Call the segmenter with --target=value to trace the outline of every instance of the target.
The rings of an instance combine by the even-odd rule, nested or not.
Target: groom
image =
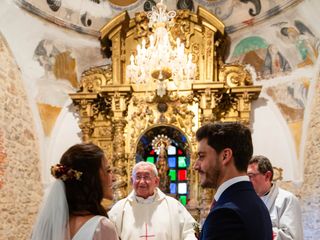
[[[247,127],[237,122],[225,122],[223,123],[210,123],[205,125],[198,129],[196,136],[198,143],[198,157],[193,168],[199,172],[201,186],[205,188],[213,188],[217,189],[216,193],[212,202],[215,203],[206,219],[202,228],[200,239],[203,240],[226,239],[231,240],[272,240],[272,227],[270,217],[267,208],[257,195],[246,173],[248,164],[253,152],[251,133]]]

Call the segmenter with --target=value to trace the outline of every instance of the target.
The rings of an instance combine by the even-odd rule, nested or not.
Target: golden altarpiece
[[[257,98],[261,90],[260,86],[253,86],[251,75],[244,66],[228,64],[224,64],[224,57],[228,47],[228,42],[223,23],[204,8],[199,7],[196,14],[187,10],[178,10],[173,20],[174,24],[169,29],[170,42],[174,45],[176,37],[180,38],[184,45],[187,52],[192,54],[192,60],[196,67],[196,77],[192,80],[176,83],[168,79],[165,95],[159,96],[156,91],[158,79],[142,84],[132,83],[126,76],[126,68],[130,62],[130,55],[136,52],[136,45],[153,33],[153,29],[148,26],[148,19],[145,12],[137,13],[131,20],[127,12],[123,12],[105,25],[100,32],[101,49],[106,56],[111,58],[111,64],[99,67],[93,67],[84,72],[81,77],[81,85],[79,91],[70,95],[79,115],[79,124],[84,142],[94,142],[104,149],[108,159],[112,159],[116,180],[114,192],[116,201],[126,196],[131,189],[130,180],[130,173],[139,156],[143,155],[144,147],[140,140],[145,137],[151,140],[160,135],[164,135],[179,142],[179,134],[185,137],[186,143],[178,143],[186,152],[189,162],[187,173],[188,183],[188,197],[187,208],[198,219],[204,217],[209,207],[212,196],[212,191],[203,189],[198,185],[198,174],[191,168],[196,158],[195,130],[207,121],[240,121],[246,124],[250,122],[251,101]]]

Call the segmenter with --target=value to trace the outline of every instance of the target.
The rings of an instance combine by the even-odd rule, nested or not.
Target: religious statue
[[[160,180],[159,187],[163,192],[168,193],[170,192],[170,179],[168,173],[169,175],[169,168],[167,158],[167,149],[168,147],[171,143],[171,141],[167,136],[163,135],[158,135],[152,142],[153,148],[158,152],[158,156],[156,164],[157,169]]]
[[[169,167],[167,161],[167,154],[164,143],[160,147],[160,149],[156,164],[160,180],[159,187],[163,192],[168,193],[170,192],[169,185],[170,185],[170,181],[168,173],[169,173]]]

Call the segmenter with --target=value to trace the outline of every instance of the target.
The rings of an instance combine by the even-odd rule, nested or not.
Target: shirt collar
[[[214,198],[217,202],[218,201],[222,193],[229,187],[234,184],[238,182],[245,181],[250,181],[248,176],[237,176],[239,177],[235,177],[228,180],[221,184],[218,188],[214,196]]]

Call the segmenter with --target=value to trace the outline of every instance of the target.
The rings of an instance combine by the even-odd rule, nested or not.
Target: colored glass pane
[[[177,192],[177,187],[176,183],[170,183],[170,193],[172,194],[176,194]]]
[[[169,168],[176,168],[176,157],[171,156],[173,157],[168,157],[168,164]]]
[[[141,139],[141,140],[145,146],[147,146],[149,142],[148,138],[145,136],[144,135]]]
[[[186,161],[186,157],[184,156],[179,156],[178,159],[178,167],[181,168],[186,168],[187,166]]]
[[[172,181],[176,181],[177,175],[176,177],[177,173],[176,175],[176,170],[172,169],[170,169],[169,172],[168,176],[169,175],[170,176],[170,180]]]
[[[182,155],[183,153],[184,152],[180,149],[178,149],[178,155]]]
[[[175,155],[176,153],[176,147],[171,145],[168,147],[168,155]]]
[[[154,149],[153,148],[150,152],[150,155],[154,155],[155,153]]]
[[[187,203],[187,197],[185,195],[181,195],[179,198],[180,202],[185,206]]]
[[[178,183],[178,194],[187,194],[187,183]]]
[[[149,156],[149,158],[148,156],[146,161],[152,163],[156,162],[155,161],[153,156]]]
[[[187,180],[187,170],[178,170],[178,180],[181,181]]]
[[[181,138],[182,142],[186,143],[184,142],[188,142],[187,141],[186,137],[182,135],[182,136]]]

